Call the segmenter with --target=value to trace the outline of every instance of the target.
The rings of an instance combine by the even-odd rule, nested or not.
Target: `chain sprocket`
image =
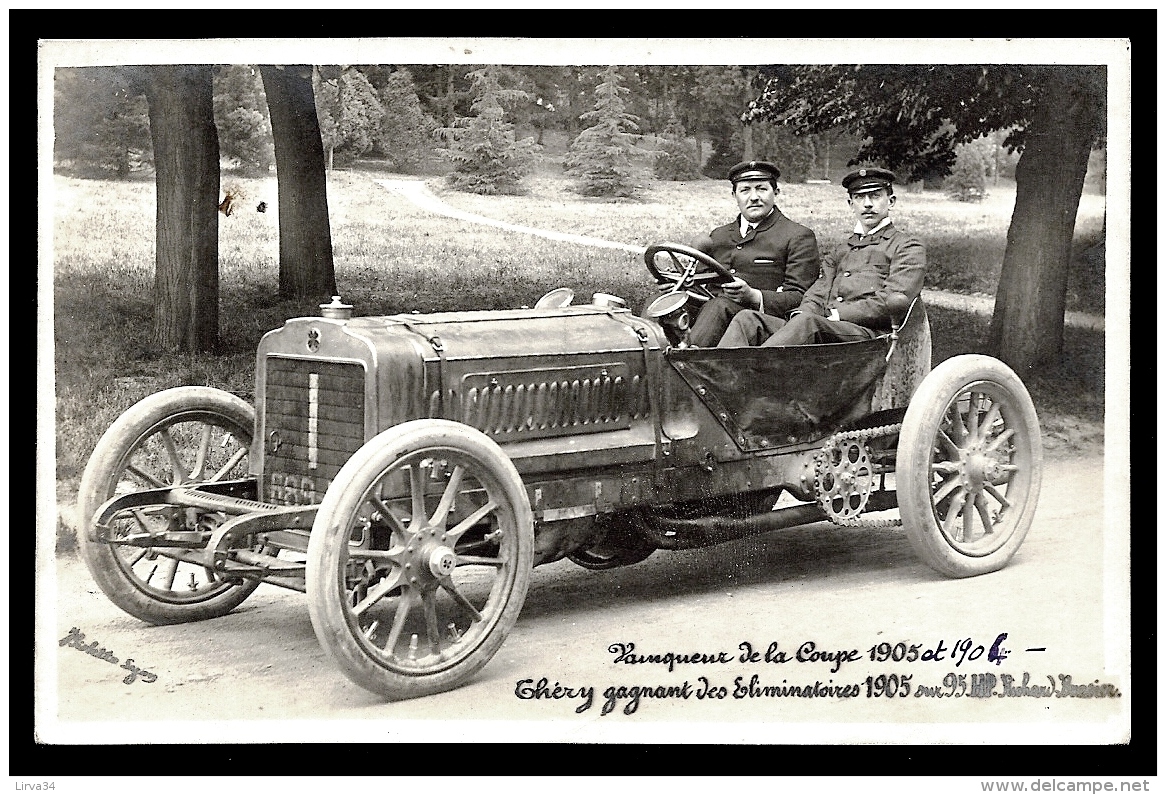
[[[814,482],[816,498],[830,520],[837,525],[853,527],[887,527],[901,525],[901,519],[863,519],[860,515],[865,508],[874,486],[876,474],[868,441],[873,438],[895,434],[900,430],[902,424],[891,424],[864,429],[840,432],[830,437],[814,457],[815,475]]]

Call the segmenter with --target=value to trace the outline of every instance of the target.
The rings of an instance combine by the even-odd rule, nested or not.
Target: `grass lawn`
[[[261,335],[290,317],[317,314],[320,299],[292,301],[278,299],[278,208],[275,179],[238,179],[225,175],[222,183],[238,196],[234,214],[220,217],[221,348],[216,354],[178,355],[161,353],[151,345],[155,196],[153,179],[111,182],[55,177],[54,270],[57,496],[69,500],[98,437],[130,404],[160,389],[183,384],[209,384],[251,397],[255,347]],[[329,203],[338,288],[360,315],[527,306],[553,287],[569,286],[581,297],[599,291],[621,295],[635,309],[656,292],[638,256],[613,249],[589,248],[431,215],[375,183],[377,171],[335,171],[329,178]],[[430,187],[455,208],[515,223],[639,245],[666,240],[686,242],[736,214],[727,183],[711,180],[677,184],[646,180],[638,200],[604,201],[579,197],[562,178],[532,178],[528,196],[488,197],[452,192],[433,179]],[[928,288],[993,294],[1012,208],[1013,190],[1001,187],[980,204],[961,204],[932,193],[901,193],[895,212],[896,223],[925,240],[929,259]],[[1064,362],[1035,375],[1030,383],[1047,437],[1098,443],[1103,415],[1104,335],[1068,328]],[[837,185],[783,185],[779,205],[787,215],[814,228],[824,249],[844,239],[854,223]],[[987,335],[987,318],[936,308],[931,311],[937,361],[958,353],[981,350]],[[1104,273],[1082,258],[1071,276],[1070,309],[1099,312],[1104,299]],[[1086,195],[1079,212],[1076,250],[1085,250],[1100,240],[1104,215],[1102,196]],[[255,212],[259,201],[267,202],[266,213]]]

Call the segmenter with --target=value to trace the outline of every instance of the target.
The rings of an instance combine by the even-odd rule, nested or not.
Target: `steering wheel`
[[[672,285],[670,292],[685,291],[692,299],[703,303],[714,297],[707,287],[725,284],[737,278],[726,267],[710,256],[696,249],[676,243],[664,242],[649,246],[645,251],[644,258],[648,270],[659,285]],[[668,254],[670,267],[663,269],[657,266],[656,255],[661,253]]]

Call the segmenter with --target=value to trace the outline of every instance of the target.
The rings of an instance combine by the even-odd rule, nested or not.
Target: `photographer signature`
[[[59,646],[64,647],[68,646],[115,665],[119,665],[119,659],[110,651],[101,647],[97,641],[85,643],[85,634],[73,626],[67,636],[59,640]],[[156,674],[138,667],[132,658],[127,658],[119,667],[130,672],[122,680],[126,685],[131,684],[140,677],[144,683],[153,683],[157,678]]]

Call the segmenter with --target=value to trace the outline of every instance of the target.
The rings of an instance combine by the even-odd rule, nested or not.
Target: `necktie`
[[[755,225],[751,224],[746,225],[745,237],[752,233],[755,228]]]

